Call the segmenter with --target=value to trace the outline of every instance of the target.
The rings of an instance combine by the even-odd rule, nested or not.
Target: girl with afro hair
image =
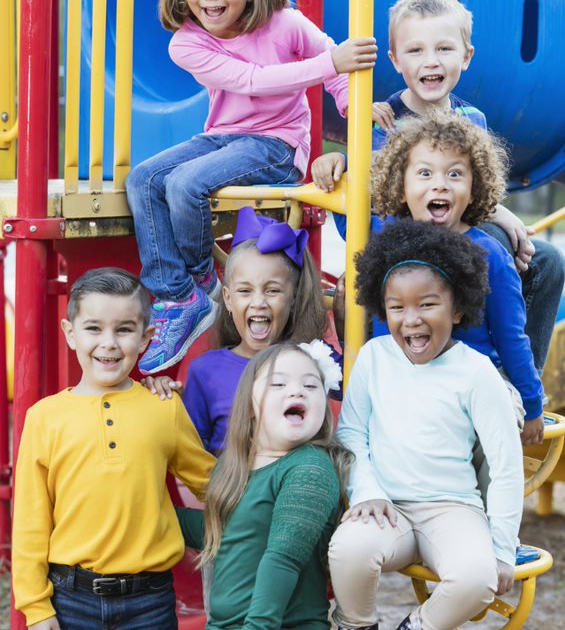
[[[485,253],[466,236],[437,225],[405,219],[385,227],[381,233],[372,235],[370,243],[358,259],[358,302],[386,320],[391,334],[372,339],[361,350],[353,367],[338,424],[338,438],[355,456],[350,479],[350,507],[330,542],[329,561],[336,603],[335,620],[339,628],[377,628],[376,598],[380,572],[395,571],[420,560],[438,574],[441,581],[429,599],[403,620],[396,630],[453,630],[486,608],[497,594],[503,594],[513,586],[515,549],[522,511],[523,480],[522,455],[518,429],[507,388],[489,358],[453,338],[453,327],[476,326],[482,317],[488,286]],[[478,435],[490,470],[486,512],[472,462],[473,449]]]

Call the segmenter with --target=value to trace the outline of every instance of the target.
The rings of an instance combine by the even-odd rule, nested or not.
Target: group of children
[[[479,111],[450,93],[472,58],[471,15],[457,0],[398,0],[390,14],[390,57],[408,87],[373,109],[376,120],[371,241],[357,259],[357,301],[376,317],[372,339],[362,348],[349,379],[336,434],[327,396],[341,394],[340,354],[323,339],[328,326],[318,274],[307,249],[308,234],[242,208],[221,285],[213,268],[209,193],[227,184],[291,183],[303,177],[309,153],[307,88],[322,81],[346,115],[347,73],[372,67],[377,54],[374,40],[349,40],[338,46],[283,0],[160,0],[161,20],[173,33],[170,56],[210,90],[210,113],[202,134],[135,167],[126,185],[142,262],[141,280],[115,267],[89,271],[72,286],[63,331],[80,364],[83,376],[77,385],[37,403],[28,411],[17,466],[13,545],[13,575],[16,604],[33,630],[171,630],[177,628],[171,572],[187,545],[201,551],[200,564],[211,573],[208,630],[328,629],[328,561],[336,604],[333,620],[340,629],[377,628],[378,576],[421,560],[442,580],[429,599],[401,622],[397,630],[453,630],[512,587],[523,487],[521,445],[543,440],[543,390],[540,379],[563,279],[563,261],[550,246],[531,245],[527,231],[500,204],[505,188],[506,160]],[[194,340],[217,319],[219,346],[192,362],[181,401],[181,383],[153,375],[179,361]],[[345,156],[330,154],[313,163],[312,174],[319,187],[328,191],[345,168]],[[205,502],[204,511],[173,506],[164,481],[169,471]],[[511,252],[482,230],[490,219],[508,231]],[[146,375],[145,388],[128,377],[142,352],[139,368]],[[540,322],[540,289],[552,295]]]

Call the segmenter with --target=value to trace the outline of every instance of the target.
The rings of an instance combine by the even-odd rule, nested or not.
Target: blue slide
[[[456,93],[485,112],[490,127],[507,139],[512,150],[513,165],[510,190],[526,190],[555,179],[565,171],[565,117],[562,113],[562,104],[565,100],[565,65],[562,48],[562,35],[565,30],[565,1],[559,0],[466,0],[466,4],[473,13],[475,22],[473,40],[476,51],[469,70],[463,74]],[[157,0],[135,0],[132,144],[132,163],[136,164],[158,151],[183,141],[202,131],[207,111],[207,97],[205,89],[170,61],[167,51],[170,34],[162,29],[157,16]],[[374,100],[381,100],[402,87],[401,77],[396,74],[388,58],[387,9],[394,1],[375,0],[375,33],[380,49],[374,76]],[[105,177],[111,178],[113,133],[111,125],[113,114],[116,0],[109,0],[107,12],[108,34],[106,62],[108,74],[105,110],[107,123],[104,163]],[[347,2],[343,0],[325,0],[325,29],[338,43],[347,37]],[[329,96],[324,104],[324,136],[345,141],[345,126]],[[90,24],[85,24],[82,41],[83,50],[81,107],[84,114],[89,108]],[[83,115],[81,121],[80,172],[84,178],[88,171],[88,117]],[[84,16],[91,16],[92,0],[82,0]]]

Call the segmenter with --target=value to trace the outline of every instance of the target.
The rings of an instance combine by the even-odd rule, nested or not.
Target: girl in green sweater
[[[177,509],[186,544],[202,550],[201,563],[213,561],[215,565],[207,629],[277,630],[288,627],[297,630],[328,630],[328,614],[326,558],[329,539],[335,527],[344,495],[345,477],[353,456],[333,437],[333,421],[327,398],[328,391],[339,387],[341,370],[331,357],[329,348],[318,340],[308,344],[286,343],[272,346],[256,355],[246,368],[239,384],[231,416],[226,449],[219,461],[210,482],[205,513],[190,509]]]

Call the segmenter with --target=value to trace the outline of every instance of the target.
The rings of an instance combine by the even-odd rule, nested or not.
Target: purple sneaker
[[[194,292],[187,301],[180,303],[156,300],[151,307],[151,318],[150,325],[155,327],[155,332],[148,348],[139,362],[138,367],[140,372],[146,376],[163,370],[179,362],[184,356],[194,341],[207,329],[213,324],[216,318],[218,308],[217,304],[210,299],[203,290],[196,286]]]
[[[208,296],[212,300],[219,301],[221,297],[221,293],[222,285],[217,276],[215,269],[213,267],[210,272],[204,275],[195,275],[194,278],[195,282]]]

